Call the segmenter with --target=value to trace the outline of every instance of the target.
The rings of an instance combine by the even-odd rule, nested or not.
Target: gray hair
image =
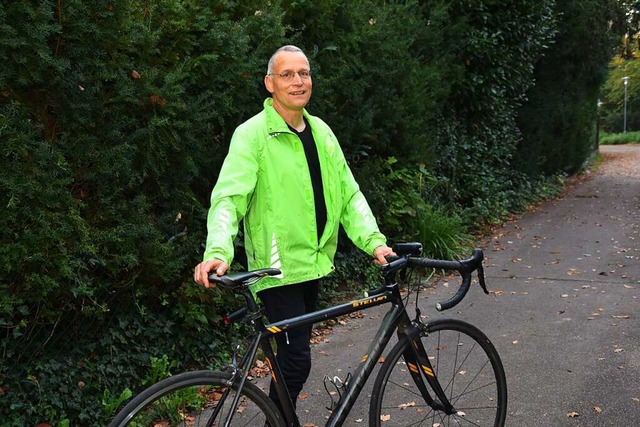
[[[275,61],[275,58],[279,53],[284,52],[299,52],[303,54],[304,56],[304,52],[299,48],[293,45],[286,45],[277,49],[273,54],[269,60],[268,65],[267,74],[271,74],[272,73]]]

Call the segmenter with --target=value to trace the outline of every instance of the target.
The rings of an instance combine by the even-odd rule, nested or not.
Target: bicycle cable
[[[416,320],[419,321],[421,320],[421,311],[419,307],[419,296],[421,288],[421,282],[419,274],[415,281],[415,306]],[[430,274],[427,277],[427,283],[431,280],[435,273],[435,270],[431,270]],[[414,273],[412,269],[407,280],[411,280],[410,275]],[[408,285],[410,287],[410,281]]]

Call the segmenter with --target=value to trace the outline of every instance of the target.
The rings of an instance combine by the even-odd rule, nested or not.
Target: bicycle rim
[[[486,336],[475,327],[462,321],[446,319],[429,323],[421,338],[434,372],[445,393],[456,410],[448,415],[427,405],[411,376],[403,357],[405,350],[410,351],[409,340],[405,339],[396,344],[387,357],[376,380],[370,411],[370,426],[427,426],[431,427],[464,426],[503,427],[505,422],[507,405],[507,385],[503,367],[497,352]],[[436,394],[427,386],[432,399]]]
[[[233,413],[231,425],[235,427],[250,426],[264,426],[267,422],[273,427],[284,425],[281,417],[274,405],[265,393],[253,384],[245,382],[237,407],[233,410],[232,405],[237,389],[235,385],[228,387],[230,374],[208,371],[196,371],[177,375],[166,379],[145,390],[126,405],[115,418],[109,427],[165,427],[176,426],[203,427],[207,426],[220,427],[224,425],[228,416]]]

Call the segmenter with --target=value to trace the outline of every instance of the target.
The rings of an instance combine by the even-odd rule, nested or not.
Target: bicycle
[[[475,248],[470,258],[458,261],[438,260],[421,257],[422,245],[418,243],[401,243],[392,247],[398,256],[380,268],[385,282],[380,288],[367,292],[362,298],[304,315],[269,324],[263,323],[261,311],[248,287],[265,276],[281,274],[278,269],[267,269],[209,277],[210,282],[233,290],[244,297],[247,306],[228,315],[228,321],[248,321],[256,330],[244,355],[239,362],[239,347],[234,351],[231,363],[219,371],[198,371],[182,373],[163,380],[145,390],[132,400],[118,413],[109,427],[140,426],[246,426],[299,427],[300,423],[286,390],[270,338],[293,328],[302,327],[387,303],[391,305],[367,351],[362,357],[355,373],[344,381],[332,381],[340,390],[340,397],[325,425],[341,426],[393,335],[397,332],[398,341],[386,356],[375,380],[369,410],[369,425],[373,427],[402,425],[443,426],[447,425],[504,426],[507,408],[507,385],[504,369],[497,351],[485,334],[471,324],[456,319],[443,319],[424,322],[416,302],[415,318],[411,320],[397,280],[405,278],[409,268],[419,267],[458,271],[461,277],[461,285],[453,297],[435,305],[438,311],[449,309],[461,301],[470,289],[473,271],[477,271],[478,281],[484,292],[488,295],[482,265],[483,251]],[[279,411],[267,395],[247,378],[260,348],[276,385],[283,412]]]

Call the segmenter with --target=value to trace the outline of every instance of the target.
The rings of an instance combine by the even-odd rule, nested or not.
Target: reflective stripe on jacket
[[[334,269],[333,261],[337,246],[338,230],[341,222],[350,239],[361,249],[371,255],[376,247],[386,243],[385,236],[381,234],[372,213],[349,168],[336,138],[329,126],[320,119],[303,112],[311,128],[317,146],[327,211],[327,224],[318,242],[313,190],[307,162],[301,141],[288,127],[284,120],[273,107],[271,98],[267,98],[261,112],[239,126],[234,133],[217,182],[212,192],[208,221],[208,232],[204,260],[218,259],[231,263],[234,252],[233,241],[237,233],[240,220],[244,218],[245,245],[249,270],[273,267],[282,270],[281,276],[264,278],[251,289],[256,293],[266,288],[302,282],[326,276]]]

